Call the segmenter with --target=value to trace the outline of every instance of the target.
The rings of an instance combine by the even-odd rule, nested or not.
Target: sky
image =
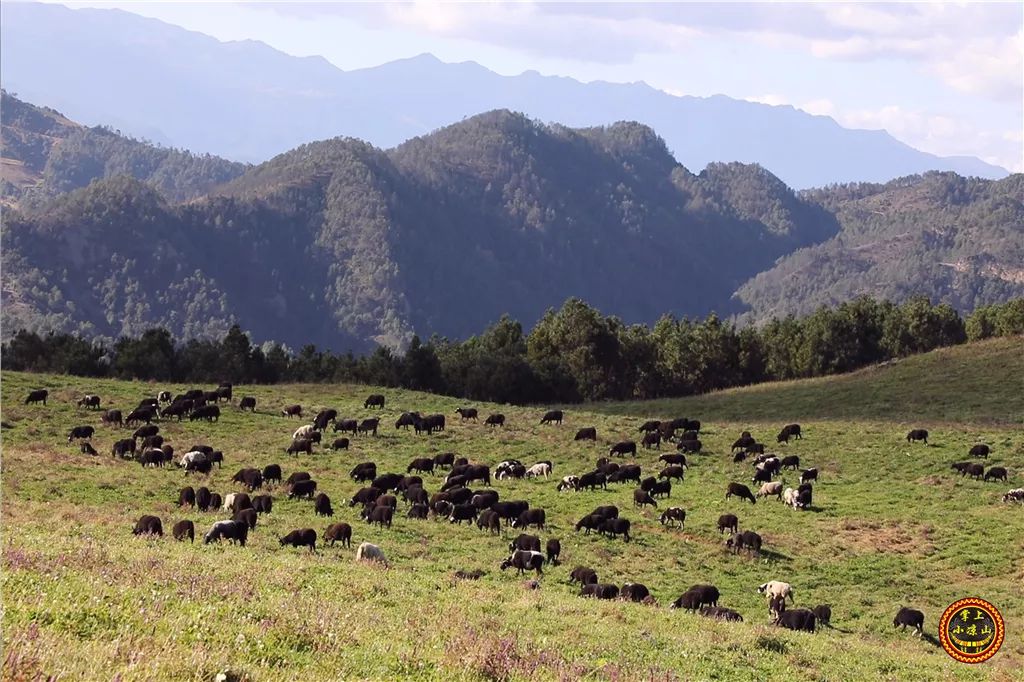
[[[60,2],[71,7],[115,7],[204,33],[221,40],[258,40],[294,56],[320,55],[344,70],[364,68],[428,52],[447,62],[474,61],[505,76],[530,70],[588,81],[643,82],[672,94],[704,96],[719,94],[775,105],[789,104],[813,114],[827,115],[850,128],[883,129],[915,148],[941,155],[973,155],[1013,171],[1024,171],[1024,2],[891,3],[695,3],[414,2],[404,3],[143,2]]]

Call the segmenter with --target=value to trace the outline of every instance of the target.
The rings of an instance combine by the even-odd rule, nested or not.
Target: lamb
[[[574,441],[589,440],[596,441],[597,437],[596,428],[592,427],[579,429],[574,438]]]
[[[250,530],[254,530],[257,524],[257,512],[251,508],[246,508],[235,513],[232,519],[234,521],[240,521],[245,523]]]
[[[549,538],[545,546],[545,550],[547,557],[548,564],[556,565],[560,562],[558,560],[561,550],[560,540],[555,538]]]
[[[743,616],[736,611],[728,608],[715,606],[711,607],[701,607],[699,611],[701,616],[712,618],[719,620],[737,622],[743,622]]]
[[[619,593],[618,587],[613,584],[586,584],[581,588],[580,596],[585,597],[592,597],[605,600],[612,600],[617,598]]]
[[[622,587],[619,593],[619,598],[625,600],[639,603],[651,596],[649,590],[645,585],[638,583],[625,583]]]
[[[315,515],[328,517],[334,514],[329,496],[322,492],[317,494],[314,500],[314,509]]]
[[[670,479],[674,478],[680,481],[684,480],[685,469],[686,467],[682,465],[671,465],[664,468],[658,475],[659,478]]]
[[[805,609],[796,609],[791,611],[784,611],[778,614],[773,623],[778,626],[793,630],[800,631],[815,632],[816,618],[812,611]]]

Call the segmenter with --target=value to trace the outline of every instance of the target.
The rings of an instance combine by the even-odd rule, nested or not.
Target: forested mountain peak
[[[285,190],[316,187],[321,189],[326,186],[333,174],[353,163],[374,166],[389,163],[382,151],[363,141],[345,137],[338,137],[309,143],[278,155],[266,162],[253,167],[241,176],[215,189],[210,193],[221,196],[266,196]]]

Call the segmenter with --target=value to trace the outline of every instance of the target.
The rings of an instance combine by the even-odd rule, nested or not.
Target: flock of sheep
[[[492,485],[492,468],[444,452],[433,457],[412,459],[405,473],[379,473],[373,461],[356,464],[349,477],[365,485],[349,500],[349,507],[361,506],[360,519],[390,528],[401,496],[407,506],[406,517],[412,519],[446,519],[451,523],[474,523],[480,530],[500,534],[503,526],[521,530],[546,528],[546,512],[524,500],[502,500]],[[642,466],[613,460],[638,453],[636,441],[619,441],[586,472],[562,476],[556,485],[559,492],[606,489],[609,484],[634,483],[633,507],[655,506],[684,480],[688,454],[701,452],[700,422],[686,419],[664,421],[650,420],[640,426],[642,448],[656,448],[663,442],[676,442],[676,452],[658,456],[664,467],[656,476],[642,477]],[[175,460],[174,446],[164,441],[154,420],[176,418],[218,420],[218,403],[232,400],[232,386],[224,384],[211,391],[195,389],[173,398],[168,391],[144,400],[124,418],[118,409],[102,412],[103,424],[138,426],[132,437],[115,441],[111,454],[158,468]],[[220,496],[204,486],[181,488],[177,504],[205,511],[231,511],[231,518],[215,521],[203,538],[205,544],[224,540],[244,546],[260,515],[271,512],[274,500],[270,494],[254,494],[268,483],[282,483],[282,466],[273,463],[262,468],[241,468],[231,479],[248,490]],[[747,431],[732,444],[734,462],[753,461],[752,483],[760,485],[756,494],[745,483],[730,482],[724,495],[756,504],[757,499],[772,497],[800,511],[813,507],[813,484],[820,474],[816,468],[802,469],[799,456],[773,456]],[[348,437],[336,437],[327,444],[324,437],[331,425],[335,433],[376,434],[380,419],[345,420],[332,409],[319,411],[312,422],[295,429],[286,454],[311,453],[316,443],[332,449],[349,449]],[[757,587],[766,598],[772,623],[789,629],[810,631],[831,623],[831,606],[821,604],[812,609],[787,609],[787,600],[794,602],[792,585],[774,580]],[[558,566],[561,542],[551,537],[542,551],[539,537],[523,532],[511,541],[508,554],[498,568],[541,574],[545,565]],[[602,584],[595,569],[579,565],[570,572],[569,579],[580,584],[580,596],[654,603],[650,590],[640,583]],[[632,524],[615,505],[602,505],[576,522],[575,530],[630,541]],[[714,585],[695,585],[670,604],[715,619],[743,621],[740,613],[719,605],[719,591]],[[321,539],[313,528],[298,528],[279,538],[279,544],[316,550],[317,541],[351,547],[352,525],[342,522],[329,525]],[[290,498],[311,499],[316,516],[333,517],[332,500],[306,472],[295,471],[284,481]],[[739,531],[739,520],[735,514],[722,514],[716,526],[720,533],[729,533],[724,545],[734,552],[761,553],[762,537],[752,530]],[[223,466],[223,454],[203,444],[191,446],[175,463],[188,474],[208,474],[214,465]],[[549,478],[555,469],[551,461],[526,464],[510,458],[494,466],[493,479]],[[446,429],[445,416],[405,412],[394,426],[430,433]],[[1007,469],[960,461],[952,467],[964,476],[1007,481]],[[901,606],[892,624],[923,633],[924,613]],[[164,535],[161,519],[145,514],[132,529],[136,535]],[[382,548],[365,541],[357,547],[356,559],[389,564]],[[67,441],[80,440],[83,453],[97,454],[90,441],[96,430],[91,426],[75,426]],[[685,525],[686,511],[672,505],[661,512],[660,521],[664,526]],[[171,528],[174,539],[194,541],[196,532],[193,521],[181,520]],[[428,494],[421,474],[433,474],[440,468],[448,471],[438,492]],[[786,487],[775,479],[785,469],[800,470],[799,488]],[[778,435],[779,444],[804,437],[799,424],[787,424]],[[100,410],[101,398],[90,393],[77,402],[82,407]],[[590,427],[578,430],[574,440],[597,441],[596,428]],[[541,424],[562,423],[563,411],[555,409],[544,414]],[[385,396],[375,393],[365,401],[364,408],[384,408]],[[927,441],[928,432],[917,428],[906,435],[908,442]],[[46,390],[31,391],[25,403],[46,403]],[[479,420],[476,408],[459,408],[460,420]],[[989,457],[990,447],[979,443],[968,453],[974,457]],[[484,422],[491,427],[504,427],[505,415],[492,414]],[[1012,489],[1002,500],[1024,502],[1024,489]],[[281,410],[284,415],[302,418],[302,406],[292,405]],[[483,571],[456,571],[457,579],[477,579]],[[256,410],[255,398],[242,397],[238,408]],[[485,486],[475,491],[468,486],[476,482]]]

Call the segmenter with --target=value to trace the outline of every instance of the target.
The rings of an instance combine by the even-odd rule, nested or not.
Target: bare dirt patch
[[[935,529],[931,525],[891,521],[854,519],[845,519],[837,522],[833,531],[830,535],[832,542],[839,547],[858,553],[870,553],[874,552],[907,555],[925,555],[933,553],[936,548],[932,538]]]

